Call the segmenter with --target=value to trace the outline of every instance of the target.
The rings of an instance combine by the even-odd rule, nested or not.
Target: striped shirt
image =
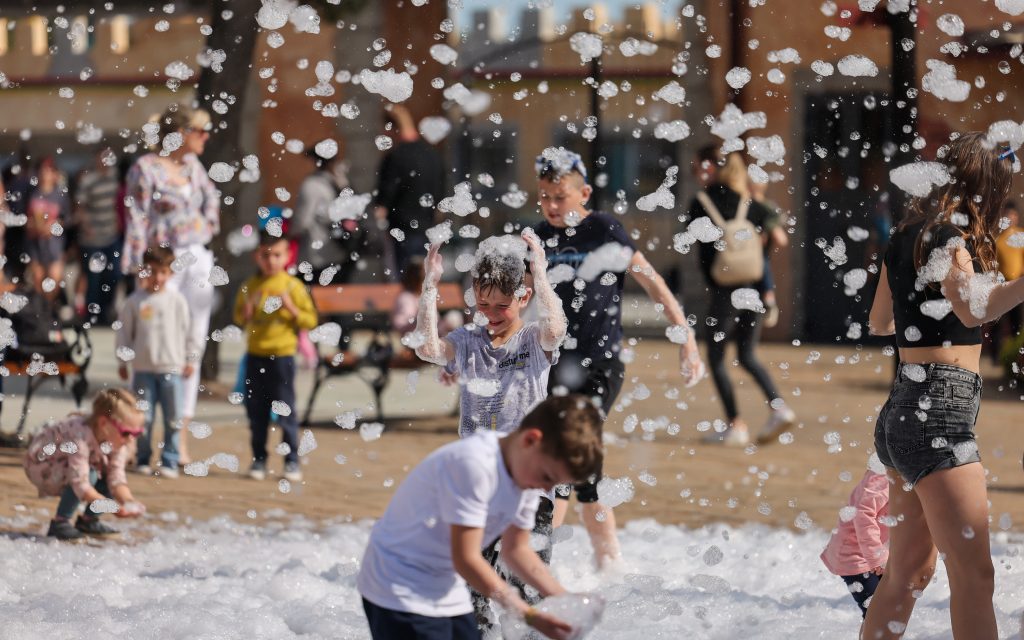
[[[76,201],[81,217],[79,221],[79,243],[82,248],[95,249],[107,247],[115,243],[120,235],[116,201],[119,184],[116,170],[110,169],[99,170],[90,169],[81,174],[76,192]]]

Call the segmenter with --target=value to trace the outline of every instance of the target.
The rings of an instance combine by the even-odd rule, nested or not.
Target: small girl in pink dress
[[[864,616],[867,611],[868,601],[875,591],[883,573],[888,557],[888,527],[879,520],[888,515],[889,483],[887,476],[871,468],[869,463],[869,468],[851,494],[848,505],[841,510],[839,522],[827,546],[820,556],[829,571],[843,579]]]
[[[118,517],[136,517],[145,512],[144,506],[136,500],[128,487],[125,466],[134,449],[133,441],[143,430],[144,416],[137,408],[135,396],[125,389],[107,388],[96,394],[90,415],[75,413],[61,421],[46,426],[33,437],[24,460],[25,472],[31,482],[38,488],[40,496],[60,496],[55,518],[51,521],[47,535],[62,540],[74,540],[86,535],[110,535],[118,531],[100,521],[99,513],[113,511]],[[71,520],[84,500],[88,506],[73,525]]]

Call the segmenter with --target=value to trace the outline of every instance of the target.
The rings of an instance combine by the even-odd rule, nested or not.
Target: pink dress
[[[885,566],[888,556],[888,527],[880,523],[879,519],[888,515],[889,483],[885,475],[868,470],[860,482],[853,490],[848,505],[856,510],[852,518],[844,522],[841,517],[836,530],[820,557],[830,572],[838,576],[852,576],[870,572],[876,567]]]
[[[47,426],[34,436],[25,455],[24,468],[29,480],[38,488],[40,497],[60,495],[67,486],[71,487],[77,497],[82,498],[90,486],[89,477],[90,469],[95,469],[106,481],[109,488],[127,483],[125,468],[130,452],[130,445],[111,449],[109,443],[98,443],[83,414],[72,414],[63,420]]]

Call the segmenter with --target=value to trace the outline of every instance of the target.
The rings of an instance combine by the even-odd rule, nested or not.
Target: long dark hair
[[[941,158],[950,170],[951,180],[927,197],[913,199],[907,218],[899,225],[902,229],[925,221],[915,243],[914,258],[915,265],[918,270],[926,263],[931,248],[927,239],[933,236],[932,230],[939,225],[950,225],[957,229],[966,242],[973,247],[984,271],[993,270],[996,257],[993,233],[998,227],[1002,206],[1010,192],[1013,160],[1000,157],[1001,149],[990,140],[986,134],[979,132],[970,132],[961,135],[944,147],[945,153]],[[968,225],[962,226],[952,222],[954,212],[967,215]]]

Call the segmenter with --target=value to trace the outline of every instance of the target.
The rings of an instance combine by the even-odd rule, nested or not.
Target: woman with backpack
[[[782,398],[770,376],[756,356],[755,350],[759,341],[763,304],[757,291],[765,269],[763,225],[772,213],[761,204],[750,199],[746,166],[741,153],[735,152],[728,155],[724,164],[716,173],[715,181],[699,192],[691,203],[688,216],[688,230],[699,240],[699,259],[711,299],[708,314],[708,358],[714,382],[727,414],[727,425],[724,431],[711,433],[707,441],[743,448],[751,442],[747,422],[740,416],[732,383],[726,367],[725,348],[729,335],[736,340],[739,364],[752,375],[771,406],[771,414],[756,438],[759,443],[769,442],[795,424],[795,415]]]

